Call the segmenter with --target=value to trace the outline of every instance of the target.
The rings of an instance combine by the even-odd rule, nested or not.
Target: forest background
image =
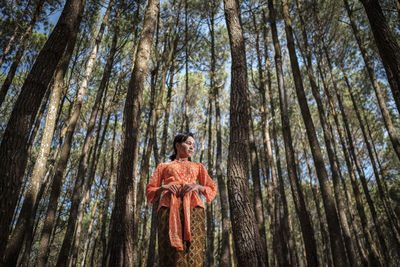
[[[400,142],[399,138],[400,84],[400,0],[263,0],[259,1],[211,0],[130,1],[118,0],[2,0],[0,7],[0,137],[0,259],[3,266],[157,266],[156,209],[144,198],[144,189],[158,163],[166,161],[172,152],[172,140],[177,132],[194,132],[197,152],[192,160],[203,163],[219,188],[217,200],[206,205],[207,227],[205,262],[207,266],[397,266],[400,261]]]

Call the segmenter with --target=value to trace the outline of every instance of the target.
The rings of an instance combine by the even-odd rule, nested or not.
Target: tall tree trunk
[[[294,256],[291,260],[288,249],[288,237],[290,234],[288,227],[287,206],[285,192],[279,188],[281,188],[280,183],[283,190],[283,183],[281,173],[279,154],[279,146],[276,145],[278,141],[276,135],[274,104],[271,97],[272,91],[269,53],[267,30],[266,26],[268,22],[265,13],[265,9],[263,5],[262,10],[262,15],[263,25],[262,30],[264,46],[265,68],[265,74],[264,76],[260,74],[260,86],[259,90],[262,98],[261,114],[263,123],[262,128],[263,142],[264,152],[271,175],[273,190],[274,211],[271,215],[273,219],[273,224],[271,225],[273,238],[273,251],[277,259],[277,264],[280,266],[288,266],[292,259],[292,266],[297,265]],[[273,120],[273,136],[275,140],[276,147],[275,148],[277,157],[277,166],[279,163],[279,175],[277,175],[275,167],[272,149],[272,141],[270,135],[270,121]],[[258,69],[259,73],[262,73],[262,66],[260,49],[256,46],[257,50],[258,64]],[[272,105],[270,110],[268,104]],[[290,253],[293,255],[294,251]]]
[[[220,256],[219,261],[219,267],[226,267],[231,266],[230,258],[229,239],[229,230],[230,228],[228,212],[229,206],[227,188],[223,178],[221,165],[222,159],[222,133],[220,103],[219,91],[220,87],[216,83],[216,62],[215,39],[215,21],[216,1],[212,0],[210,4],[210,14],[209,18],[210,24],[211,54],[210,75],[210,80],[213,91],[213,96],[215,108],[215,116],[216,138],[217,145],[216,146],[216,164],[215,168],[221,206],[221,216],[222,226],[221,247],[219,251]]]
[[[268,266],[268,253],[266,241],[265,219],[264,216],[264,208],[263,201],[260,178],[260,171],[259,160],[257,152],[257,146],[255,142],[253,121],[251,113],[251,109],[249,109],[249,142],[250,156],[251,176],[253,188],[253,204],[257,226],[259,233],[260,238],[262,255],[265,266]]]
[[[4,264],[11,266],[15,265],[19,254],[22,250],[23,240],[32,235],[36,201],[40,200],[40,198],[38,199],[39,188],[42,177],[46,169],[46,164],[50,151],[55,128],[57,122],[56,120],[62,91],[64,83],[64,77],[68,67],[75,45],[74,43],[69,43],[61,61],[56,71],[54,79],[54,87],[52,91],[49,105],[46,117],[45,125],[43,131],[39,153],[34,166],[29,185],[24,196],[24,201],[16,225],[8,243],[4,258]]]
[[[396,250],[399,256],[400,241],[398,225],[396,219],[395,213],[391,208],[387,200],[384,190],[380,175],[375,160],[371,143],[369,141],[365,127],[354,95],[352,91],[352,87],[344,69],[343,70],[343,74],[353,106],[355,112],[363,135],[364,141],[366,145],[370,160],[373,170],[375,179],[378,189],[378,194],[381,200],[387,217],[389,221],[390,227],[389,227],[395,241],[396,245]]]
[[[333,196],[324,162],[322,153],[319,142],[317,138],[315,127],[313,123],[311,114],[307,102],[297,58],[293,36],[293,31],[287,3],[287,0],[283,0],[282,2],[284,21],[285,19],[285,28],[291,65],[297,96],[308,138],[316,169],[317,176],[319,181],[325,212],[327,219],[330,238],[333,261],[335,266],[343,266],[347,265],[347,261],[340,230],[340,226]],[[316,87],[313,93],[318,103],[318,97],[315,93]],[[321,108],[319,104],[319,113],[322,114]],[[313,79],[310,79],[312,84]]]
[[[309,183],[312,194],[312,197],[315,204],[317,215],[317,219],[319,223],[319,227],[321,232],[321,239],[323,248],[321,255],[322,259],[321,264],[323,266],[332,266],[332,260],[330,251],[329,240],[329,234],[326,225],[326,221],[323,217],[320,206],[320,202],[317,196],[317,185],[313,185],[313,175],[311,167],[309,161],[308,154],[306,148],[305,140],[302,139],[301,142],[302,143],[304,156],[306,163],[309,179]]]
[[[69,254],[69,258],[66,262],[69,267],[76,266],[79,251],[80,237],[82,231],[82,227],[83,217],[85,213],[86,209],[86,205],[89,199],[90,194],[93,182],[95,178],[96,171],[106,134],[111,116],[110,111],[107,116],[104,124],[104,128],[102,132],[101,139],[100,137],[100,133],[102,126],[103,117],[105,109],[105,104],[106,100],[104,100],[101,108],[101,112],[99,120],[98,128],[96,132],[96,138],[94,147],[90,147],[90,151],[93,151],[91,159],[90,166],[83,185],[82,186],[82,193],[80,204],[79,202],[76,218],[75,216],[76,225]],[[100,185],[105,175],[106,168],[103,168],[102,174],[100,176]],[[115,103],[115,99],[118,92],[116,89],[111,103]],[[88,128],[92,128],[90,121],[89,122]],[[107,87],[106,89],[105,95],[107,95]],[[89,151],[89,159],[91,153]]]
[[[106,232],[108,217],[108,211],[111,200],[111,191],[113,187],[114,180],[116,175],[114,165],[114,155],[115,149],[116,135],[118,115],[115,109],[114,111],[114,120],[113,135],[111,145],[110,168],[110,177],[105,193],[105,199],[102,214],[103,219],[101,224],[100,237],[102,245],[102,257],[101,266],[106,267],[107,243]]]
[[[184,120],[183,120],[185,132],[189,132],[190,128],[189,123],[189,41],[188,36],[189,32],[188,17],[189,17],[188,10],[188,0],[184,0],[185,2],[185,85],[184,106]],[[182,128],[182,133],[183,131],[183,126]]]
[[[89,248],[89,245],[93,231],[96,212],[100,194],[100,190],[102,185],[102,181],[103,181],[106,168],[104,168],[103,174],[97,190],[94,202],[92,209],[92,212],[90,217],[90,221],[87,232],[87,236],[83,247],[83,255],[81,261],[80,266],[85,266],[86,259],[88,254],[87,252]],[[101,221],[102,220],[101,215],[102,215],[101,213],[97,219],[97,220]],[[75,266],[77,265],[72,265]]]
[[[57,261],[57,267],[66,266],[72,248],[74,236],[79,207],[81,204],[83,195],[88,189],[85,185],[86,172],[89,164],[89,151],[92,145],[92,137],[94,130],[97,117],[104,91],[107,87],[111,73],[118,37],[118,26],[115,30],[111,49],[98,90],[92,109],[87,127],[87,130],[79,160],[78,172],[75,181],[69,214],[68,223],[59,255]],[[87,64],[86,75],[82,83],[82,87],[78,90],[86,91],[87,85],[91,74],[104,32],[114,1],[110,0],[102,21],[99,32],[96,37],[95,45],[92,49],[90,57]],[[118,25],[120,11],[117,12],[116,25]],[[77,106],[77,109],[73,112],[79,112],[80,106]]]
[[[248,185],[249,175],[248,164],[249,146],[248,142],[249,134],[249,109],[248,88],[246,58],[244,39],[240,16],[240,8],[237,1],[233,0],[224,0],[224,5],[225,17],[230,41],[232,65],[231,70],[231,89],[230,112],[230,136],[228,160],[228,190],[234,241],[239,265],[262,266],[264,265],[259,234],[249,196]]]
[[[45,0],[40,0],[37,4],[33,15],[30,22],[23,35],[20,44],[16,53],[13,59],[13,62],[11,66],[0,90],[0,105],[2,104],[12,83],[14,77],[28,42],[30,36],[42,9]],[[0,67],[1,65],[1,59],[0,61]]]
[[[341,176],[342,176],[341,171],[340,165],[335,149],[336,145],[331,128],[329,120],[326,120],[326,131],[328,131],[331,138],[331,144],[329,148],[328,152],[331,153],[330,164],[336,166],[335,169],[336,174],[335,175],[332,167],[332,176],[333,186],[335,194],[335,198],[338,210],[338,214],[341,225],[342,232],[348,258],[349,262],[351,266],[357,266],[357,255],[355,251],[353,239],[352,239],[348,222],[345,212],[345,206],[341,192],[340,184]],[[338,121],[337,113],[336,112],[330,86],[324,74],[325,72],[325,67],[321,59],[317,55],[317,63],[319,71],[323,84],[324,91],[328,99],[329,105],[331,108],[331,113],[335,121]],[[331,66],[329,71],[332,71]]]
[[[284,139],[286,159],[288,176],[295,205],[296,212],[299,218],[302,235],[304,242],[306,254],[306,261],[308,266],[318,266],[316,244],[313,229],[308,211],[306,207],[301,187],[297,176],[294,155],[294,151],[287,103],[287,95],[283,77],[282,63],[282,59],[276,24],[276,12],[273,4],[273,0],[269,0],[268,5],[270,13],[270,22],[274,46],[275,48],[275,63],[278,82],[282,127],[282,131]]]
[[[257,150],[257,146],[255,142],[253,121],[252,117],[251,108],[249,108],[249,142],[250,156],[251,176],[253,187],[253,202],[256,220],[261,242],[262,248],[262,252],[263,260],[266,266],[268,266],[268,253],[266,240],[266,236],[265,223],[263,201],[260,178],[260,171],[259,160]],[[252,11],[253,26],[255,30],[256,34],[256,42],[257,58],[259,64],[261,60],[259,45],[259,36],[258,29],[254,12]],[[263,83],[262,69],[259,67],[260,83],[259,87],[264,86]]]
[[[107,266],[124,266],[129,267],[133,266],[133,244],[135,236],[133,236],[133,221],[134,211],[130,208],[134,207],[133,196],[135,194],[134,185],[136,178],[136,165],[138,158],[140,119],[144,86],[153,38],[157,17],[159,5],[159,1],[155,0],[149,0],[145,16],[140,40],[130,82],[129,83],[127,96],[124,109],[121,157],[117,180],[115,203],[112,215],[109,248],[107,252]]]
[[[400,48],[398,43],[388,24],[378,0],[359,0],[363,5],[367,15],[375,41],[377,47],[384,66],[389,84],[399,113],[400,113]],[[397,150],[396,152],[399,157],[399,153]]]
[[[350,22],[351,26],[362,56],[365,64],[366,69],[375,92],[379,107],[381,111],[384,123],[389,135],[392,145],[397,156],[400,161],[400,138],[394,126],[387,107],[386,102],[376,77],[371,60],[368,57],[367,50],[362,40],[358,29],[355,23],[353,14],[348,2],[348,0],[343,0]],[[397,90],[396,94],[392,91],[393,95],[395,99],[398,110],[400,113],[400,78],[399,73],[397,73],[400,69],[395,72],[391,74],[387,72],[389,81],[393,89]],[[394,62],[398,62],[400,65],[400,55],[393,54],[393,56],[390,51],[389,55],[390,59],[395,65],[398,64]],[[374,8],[378,8],[379,5],[376,1],[368,1],[373,2],[378,6],[374,6]],[[386,64],[393,64],[384,61],[385,68],[389,66]],[[400,50],[397,46],[397,54]],[[385,22],[380,20],[380,23],[387,23]],[[393,45],[396,44],[397,45],[396,41],[394,41]],[[387,70],[394,71],[391,69],[386,69]],[[375,12],[374,10],[369,12]],[[372,31],[375,31],[374,27]],[[382,35],[381,38],[385,38]],[[394,67],[398,69],[398,66]],[[390,40],[385,40],[385,42]],[[394,76],[398,76],[397,78]]]
[[[214,231],[215,227],[213,215],[213,207],[212,202],[206,204],[206,215],[207,231],[206,254],[206,266],[214,266]],[[213,171],[213,147],[212,143],[213,143],[212,125],[211,121],[212,121],[213,110],[212,106],[213,100],[213,87],[212,83],[209,90],[208,105],[208,110],[207,114],[208,120],[208,127],[207,156],[207,168],[208,172],[212,175]]]
[[[0,147],[0,171],[1,175],[0,198],[0,240],[7,240],[13,211],[15,207],[27,160],[26,146],[35,116],[45,93],[56,69],[64,53],[69,42],[75,43],[77,33],[85,4],[85,0],[67,0],[65,6],[58,22],[38,56],[22,87],[21,92],[16,102],[4,133]],[[0,257],[2,257],[7,242],[0,242]]]
[[[347,134],[349,148],[346,146],[343,135],[341,133],[339,122],[335,121],[336,126],[338,129],[342,150],[344,153],[346,164],[348,170],[351,183],[356,204],[357,209],[362,227],[361,228],[365,239],[365,243],[368,253],[367,257],[370,265],[381,265],[380,259],[370,232],[368,226],[369,222],[365,213],[364,207],[356,178],[354,166],[351,162],[350,154],[351,156],[354,150],[354,146],[353,144],[347,116],[344,109],[342,98],[337,89],[337,87],[335,91],[342,117],[344,127]]]
[[[60,193],[64,174],[67,164],[72,146],[73,136],[79,117],[84,97],[86,93],[88,83],[93,69],[97,54],[108,18],[108,15],[106,11],[102,24],[96,37],[92,39],[91,48],[91,52],[86,66],[85,75],[78,90],[72,114],[69,120],[65,139],[59,160],[57,164],[52,186],[48,209],[40,241],[39,250],[37,261],[37,266],[44,266],[47,260],[47,256],[49,249],[49,237],[54,225],[54,215],[56,211],[58,200]],[[61,249],[57,262],[58,266],[66,264],[65,260],[68,257],[64,255],[69,253],[69,249],[70,243],[68,239],[72,238],[70,229],[67,236],[70,238],[64,239],[63,245],[65,247]],[[75,184],[71,208],[71,212],[78,208],[76,206],[77,204],[79,207],[81,187],[83,183],[81,179],[78,178]]]
[[[0,69],[6,56],[9,54],[12,47],[16,39],[19,39],[20,32],[21,30],[19,25],[21,25],[21,23],[18,23],[18,25],[14,30],[13,34],[12,35],[8,41],[7,46],[6,44],[5,48],[0,57]],[[22,14],[18,19],[18,21],[19,21],[23,20],[26,15],[29,11],[29,10],[32,0],[28,0],[26,4],[25,8]],[[1,104],[2,102],[2,101],[0,102]]]

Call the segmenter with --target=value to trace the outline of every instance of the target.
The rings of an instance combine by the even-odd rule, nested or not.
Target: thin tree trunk
[[[82,230],[82,225],[83,217],[85,213],[86,209],[86,204],[89,200],[91,188],[95,177],[97,166],[103,146],[111,115],[111,113],[108,113],[106,120],[104,124],[104,128],[100,139],[100,133],[102,126],[103,117],[105,108],[105,99],[102,105],[98,128],[96,132],[96,138],[94,147],[89,148],[94,151],[91,161],[88,173],[83,185],[81,202],[79,203],[78,207],[76,223],[77,223],[74,236],[72,240],[72,244],[70,249],[69,256],[67,263],[68,267],[76,266],[79,251],[80,237]],[[105,177],[106,168],[103,168],[100,183],[102,183],[102,179]],[[111,103],[115,103],[115,98],[118,91],[116,90],[113,98]],[[89,151],[89,159],[91,153]],[[104,93],[107,95],[107,92]]]
[[[103,179],[104,179],[106,169],[104,168],[103,174],[100,181],[93,206],[92,209],[91,217],[87,232],[87,236],[83,247],[83,255],[81,261],[80,266],[85,266],[85,264],[87,256],[87,252],[89,248],[89,245],[93,231],[93,229],[98,202]],[[101,215],[103,214],[100,214],[98,219],[96,219],[100,221],[102,220]],[[72,266],[76,266],[75,264]],[[76,239],[78,238],[77,236]]]
[[[330,147],[333,158],[334,163],[329,164],[336,164],[337,168],[337,175],[332,175],[333,184],[338,211],[338,215],[341,223],[343,236],[350,265],[354,266],[358,265],[357,261],[357,257],[352,239],[348,222],[345,212],[345,206],[341,192],[340,185],[341,175],[342,177],[339,161],[335,149],[336,145],[334,139],[332,138],[332,143]],[[331,89],[327,79],[325,77],[325,66],[322,60],[317,57],[317,62],[320,75],[322,80],[325,93],[328,98],[329,105],[331,108],[331,113],[334,119],[338,124],[338,119],[333,100]],[[333,79],[332,67],[330,63],[330,59],[327,57],[329,66],[330,73],[335,87],[336,87],[335,81]],[[327,120],[326,123],[331,137],[333,136],[329,120]],[[328,54],[325,55],[328,57]],[[321,55],[322,58],[322,52]]]
[[[249,142],[250,156],[251,176],[253,188],[253,203],[255,214],[256,221],[260,237],[263,260],[265,266],[268,266],[268,253],[266,239],[265,220],[263,211],[264,209],[260,178],[260,171],[259,160],[257,150],[257,146],[255,142],[253,121],[252,117],[251,108],[249,108]],[[256,42],[257,58],[259,64],[261,60],[259,45],[259,36],[258,29],[254,12],[252,11],[253,26],[256,32]],[[260,87],[263,86],[263,82],[262,71],[259,67],[260,83]]]
[[[363,135],[364,141],[367,147],[368,152],[373,169],[375,180],[377,184],[378,190],[378,194],[381,200],[387,217],[390,225],[390,229],[396,244],[396,250],[399,256],[400,249],[400,243],[399,230],[395,214],[388,203],[387,198],[384,191],[383,186],[379,172],[375,160],[371,143],[369,141],[365,127],[354,95],[352,89],[350,82],[343,68],[343,74],[353,106],[355,112]]]
[[[224,0],[224,5],[225,17],[230,41],[232,65],[231,70],[231,89],[230,112],[230,136],[228,160],[228,190],[234,241],[239,265],[262,266],[265,264],[261,249],[262,248],[254,213],[249,196],[248,182],[249,178],[248,162],[249,150],[248,137],[249,139],[249,109],[248,88],[246,58],[243,32],[241,23],[239,6],[237,1],[233,0]]]
[[[21,30],[20,27],[16,27],[14,30],[13,34],[8,41],[8,42],[3,52],[0,57],[0,69],[6,56],[9,54],[12,47],[16,39],[19,39],[20,31]],[[29,11],[29,7],[30,7],[32,1],[30,0],[28,0],[28,1],[23,12],[21,16],[21,17],[17,20],[22,21],[26,15]],[[17,24],[20,25],[20,24],[21,23]],[[0,102],[1,104],[2,102],[2,101]]]
[[[320,202],[317,196],[317,185],[313,185],[313,175],[311,167],[309,163],[308,152],[307,154],[305,140],[301,140],[302,142],[304,157],[305,159],[308,172],[310,188],[312,192],[313,201],[314,201],[316,209],[319,226],[321,232],[321,236],[323,249],[321,255],[322,253],[322,258],[321,265],[324,266],[332,266],[332,260],[330,251],[329,247],[329,235],[328,231],[326,227],[326,220],[324,220],[323,215],[321,211],[320,204]]]
[[[22,249],[23,240],[31,235],[33,230],[34,217],[35,211],[34,207],[39,199],[38,198],[39,188],[42,177],[46,169],[46,162],[47,162],[53,140],[54,131],[57,123],[56,118],[57,116],[62,91],[64,83],[64,77],[68,67],[73,51],[75,44],[73,43],[69,43],[65,54],[64,54],[59,66],[57,68],[54,80],[54,88],[53,88],[49,105],[47,112],[45,124],[43,131],[39,153],[34,166],[30,181],[30,183],[24,196],[24,202],[16,225],[8,243],[4,258],[4,264],[11,266],[15,266],[18,256]]]
[[[110,204],[111,198],[111,190],[112,190],[115,177],[114,158],[116,135],[118,116],[118,115],[115,109],[114,112],[114,119],[113,136],[111,144],[110,168],[110,179],[109,179],[105,194],[105,198],[102,215],[103,220],[102,220],[100,237],[102,244],[102,257],[101,266],[105,267],[106,266],[107,244],[106,232],[108,217],[108,209]]]
[[[307,102],[297,58],[293,36],[293,31],[287,3],[287,0],[283,0],[282,2],[284,21],[285,19],[285,28],[292,71],[296,92],[308,138],[315,165],[316,171],[320,186],[325,212],[327,218],[333,260],[335,266],[343,266],[347,265],[346,253],[345,253],[341,234],[339,221],[331,188],[329,183],[328,174],[326,170],[321,149],[317,137],[315,128]],[[315,94],[317,89],[314,83],[313,90],[313,94],[318,104],[318,94]],[[321,107],[319,104],[319,114],[322,115]],[[309,68],[309,74],[312,77],[311,69]],[[312,84],[314,79],[309,79]],[[307,64],[310,65],[311,61]]]
[[[283,188],[283,183],[281,174],[280,159],[278,159],[279,149],[276,133],[274,104],[271,97],[272,91],[270,67],[270,61],[268,53],[268,49],[267,22],[264,6],[263,5],[262,10],[263,30],[262,28],[264,46],[265,68],[265,76],[260,74],[260,87],[259,89],[262,99],[261,113],[263,124],[262,129],[264,153],[267,161],[268,167],[271,173],[271,177],[273,189],[273,198],[270,199],[274,201],[273,214],[271,211],[272,220],[273,224],[271,225],[273,238],[273,250],[276,257],[277,263],[280,266],[288,266],[292,259],[292,266],[296,265],[295,257],[291,259],[288,250],[288,238],[289,234],[287,218],[287,205],[284,190],[280,191],[280,185],[282,180],[282,190]],[[270,121],[273,121],[273,134],[276,146],[275,148],[277,157],[277,166],[279,163],[279,181],[275,168],[272,147],[272,141],[270,135]],[[258,69],[259,73],[262,73],[261,53],[257,44]],[[272,105],[270,110],[268,104]]]
[[[13,59],[13,62],[11,66],[0,90],[0,105],[2,104],[12,83],[14,77],[23,55],[27,45],[30,36],[42,9],[45,0],[40,0],[37,4],[33,15],[30,22],[23,35],[21,40],[17,51]],[[0,67],[2,63],[0,58]]]
[[[22,87],[21,92],[16,102],[4,133],[0,147],[0,171],[1,175],[0,180],[0,240],[7,240],[11,221],[25,168],[27,159],[26,147],[31,129],[38,109],[45,93],[56,69],[69,42],[75,43],[77,33],[85,4],[85,0],[68,0],[58,22],[38,56]],[[6,244],[6,242],[0,242],[0,257],[2,258]]]
[[[284,139],[288,176],[295,205],[296,212],[299,218],[302,235],[304,242],[306,254],[306,261],[308,266],[318,266],[316,244],[313,229],[308,211],[305,204],[304,198],[297,174],[294,158],[294,152],[287,102],[287,94],[283,79],[282,60],[281,51],[279,43],[276,22],[276,13],[273,4],[273,0],[269,0],[268,5],[270,13],[270,22],[274,46],[275,48],[275,61],[279,92],[282,127],[282,131]]]
[[[206,206],[207,239],[206,246],[206,266],[214,266],[214,227],[215,229],[213,214],[213,207],[212,203],[207,203]],[[208,103],[208,110],[207,114],[208,122],[207,132],[208,130],[207,151],[207,168],[208,172],[212,175],[213,171],[213,147],[212,143],[213,143],[212,125],[211,121],[212,121],[213,110],[212,106],[213,100],[213,87],[212,89],[213,84],[212,83],[209,90]]]
[[[228,212],[229,206],[227,188],[223,178],[221,165],[222,159],[222,138],[221,121],[220,100],[219,93],[220,87],[216,83],[216,62],[215,39],[215,29],[214,31],[215,22],[216,0],[211,0],[210,15],[209,19],[210,23],[210,33],[211,45],[210,47],[211,51],[210,78],[211,86],[213,90],[213,96],[215,108],[215,116],[216,138],[217,145],[216,146],[216,162],[215,166],[216,172],[216,176],[218,183],[218,188],[221,206],[221,216],[222,230],[220,254],[218,267],[227,267],[231,265],[230,259],[229,238],[229,229],[230,229]]]
[[[360,0],[364,7],[368,18],[375,41],[377,47],[384,66],[389,84],[399,113],[400,113],[400,48],[398,43],[388,24],[379,2],[378,0]],[[396,147],[396,153],[400,159],[400,147]],[[396,146],[400,146],[398,142]]]
[[[185,132],[189,132],[190,129],[189,124],[189,64],[189,51],[188,26],[189,28],[188,21],[188,16],[189,18],[188,9],[188,0],[185,0],[185,85],[184,106],[184,126]],[[182,126],[182,130],[183,132],[183,128]]]
[[[249,109],[249,142],[250,156],[251,176],[253,188],[253,207],[255,212],[255,216],[260,238],[262,255],[265,266],[268,266],[268,253],[266,241],[265,219],[263,213],[264,209],[260,178],[260,171],[259,160],[257,152],[257,146],[254,139],[254,130],[253,121],[251,113],[251,109]]]
[[[354,166],[351,162],[350,155],[354,149],[350,130],[348,126],[349,125],[346,113],[345,112],[341,96],[336,88],[335,91],[341,113],[344,126],[349,142],[349,149],[345,144],[343,134],[341,134],[340,126],[338,121],[335,121],[339,134],[341,145],[343,150],[348,171],[352,187],[357,209],[362,227],[361,228],[365,239],[365,243],[367,250],[369,264],[374,265],[381,265],[378,253],[375,246],[370,232],[368,226],[369,222],[365,213],[364,207],[356,178]],[[334,82],[335,88],[336,86]]]
[[[366,69],[375,92],[379,107],[381,111],[384,123],[389,135],[392,145],[397,156],[400,161],[400,138],[394,126],[382,92],[377,80],[373,67],[372,63],[368,57],[367,50],[362,40],[358,29],[355,23],[352,11],[349,5],[348,0],[343,0],[345,5],[346,10],[350,21],[351,26],[362,56],[365,64]],[[389,82],[392,86],[392,92],[395,99],[398,110],[400,113],[400,78],[399,73],[391,74],[387,72]],[[393,54],[389,56],[393,63],[397,61],[400,65],[400,55]],[[386,64],[391,64],[384,61],[385,69],[389,66]],[[381,21],[379,23],[385,23],[387,22]],[[393,90],[397,90],[396,95]],[[388,71],[394,71],[389,69],[385,70]],[[397,48],[398,54],[400,49]],[[368,1],[372,3],[376,1]],[[397,44],[395,40],[393,44]],[[374,8],[378,8],[376,5]],[[375,31],[374,27],[372,31]],[[376,3],[378,6],[380,5]],[[397,78],[394,76],[398,76]],[[384,38],[383,36],[380,37]]]
[[[67,228],[64,237],[62,245],[57,261],[57,267],[66,266],[69,258],[70,258],[70,252],[75,249],[72,248],[77,218],[83,195],[88,189],[85,185],[88,183],[85,181],[89,160],[89,151],[91,148],[93,131],[94,133],[95,124],[103,95],[108,83],[111,73],[118,35],[118,29],[115,29],[113,40],[112,48],[109,55],[99,87],[92,109],[87,127],[87,130],[79,160],[78,172],[76,177],[72,196]],[[82,98],[86,90],[89,79],[94,66],[95,61],[109,16],[114,1],[110,0],[98,33],[87,64],[85,76],[79,91],[82,91]],[[76,108],[73,115],[77,114],[79,116],[81,105],[78,101]],[[116,21],[117,26],[119,18],[117,16]],[[76,124],[77,120],[69,125]],[[79,240],[79,236],[74,238]],[[66,158],[65,165],[67,162],[68,158]],[[65,149],[71,150],[70,147]],[[61,170],[60,174],[65,171]],[[72,130],[73,133],[75,126]]]
[[[134,206],[133,197],[136,193],[134,189],[134,182],[136,179],[136,172],[135,172],[138,156],[140,121],[141,110],[143,99],[142,99],[149,58],[153,40],[159,5],[159,1],[155,0],[149,0],[144,20],[141,36],[137,50],[137,55],[128,88],[127,98],[125,103],[123,125],[121,159],[118,173],[115,203],[112,215],[110,239],[108,246],[106,265],[111,266],[121,266],[129,267],[133,266],[133,244],[135,236],[133,236],[133,226],[134,212],[131,208]]]

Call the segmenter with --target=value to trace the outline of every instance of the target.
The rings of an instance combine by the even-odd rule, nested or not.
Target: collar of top
[[[182,159],[176,159],[173,161],[178,162],[186,162],[189,160],[186,158]]]

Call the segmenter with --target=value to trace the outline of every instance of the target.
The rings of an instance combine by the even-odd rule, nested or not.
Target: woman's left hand
[[[203,186],[199,184],[185,184],[181,189],[179,193],[180,196],[182,197],[186,194],[195,190],[199,190],[200,192],[204,192],[205,190]]]

